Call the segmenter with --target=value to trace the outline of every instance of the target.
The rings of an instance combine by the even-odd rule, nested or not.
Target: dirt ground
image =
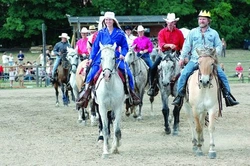
[[[155,100],[153,115],[150,111],[150,105],[146,95],[143,108],[143,120],[139,121],[134,120],[132,116],[126,117],[123,113],[122,124],[122,144],[119,149],[120,154],[111,154],[108,159],[101,159],[102,149],[102,143],[100,146],[96,141],[98,133],[97,127],[92,127],[89,120],[86,127],[77,122],[77,112],[73,110],[73,101],[69,107],[64,107],[61,102],[59,107],[55,107],[55,100],[54,89],[50,87],[35,89],[18,89],[0,90],[0,162],[1,166],[6,165],[10,166],[17,165],[50,165],[57,166],[72,165],[76,166],[81,165],[123,166],[132,165],[138,166],[149,165],[163,166],[168,165],[216,165],[220,166],[229,165],[250,165],[250,108],[249,99],[250,93],[249,89],[250,84],[232,84],[231,88],[240,105],[233,107],[224,107],[223,112],[223,117],[217,119],[216,123],[215,138],[215,146],[217,153],[217,159],[208,159],[207,155],[209,143],[209,135],[206,127],[204,135],[205,139],[203,150],[205,155],[201,157],[196,157],[192,151],[191,134],[184,111],[181,112],[180,132],[178,136],[168,135],[164,134],[163,119],[161,112],[161,105],[159,96]],[[171,102],[174,99],[170,98]]]

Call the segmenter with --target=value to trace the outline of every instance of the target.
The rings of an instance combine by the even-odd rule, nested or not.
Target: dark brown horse
[[[68,106],[69,102],[70,104],[68,92],[70,89],[72,96],[72,100],[75,100],[72,90],[72,89],[69,84],[69,74],[71,67],[71,66],[69,62],[66,58],[66,55],[68,54],[63,54],[61,60],[60,64],[59,65],[55,74],[55,78],[53,84],[55,90],[56,98],[56,106],[59,106],[59,102],[58,97],[59,94],[58,87],[61,87],[62,95],[63,102],[64,106]]]

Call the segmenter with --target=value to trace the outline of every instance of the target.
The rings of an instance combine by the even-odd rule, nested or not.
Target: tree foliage
[[[0,20],[2,24],[0,26],[0,43],[8,47],[19,46],[28,46],[40,44],[42,43],[42,34],[41,30],[43,22],[46,26],[47,43],[54,43],[58,40],[58,36],[63,32],[72,33],[72,30],[65,15],[68,14],[74,16],[98,16],[102,14],[106,11],[114,11],[118,15],[167,15],[167,13],[175,13],[181,19],[178,22],[178,27],[182,27],[193,28],[197,26],[197,16],[200,10],[210,10],[212,17],[211,27],[217,30],[221,37],[225,38],[229,46],[229,47],[238,48],[242,47],[243,41],[245,39],[250,39],[250,32],[249,28],[250,24],[250,0],[225,0],[221,1],[211,0],[140,0],[135,1],[133,0],[90,0],[86,1],[80,0],[64,0],[60,1],[54,0],[0,0]]]

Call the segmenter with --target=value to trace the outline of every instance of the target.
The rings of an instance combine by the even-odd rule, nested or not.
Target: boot
[[[78,107],[82,107],[86,108],[88,106],[88,102],[90,98],[90,95],[92,86],[91,86],[88,84],[86,84],[85,90],[84,90],[79,94],[79,98],[76,103],[76,104]]]
[[[181,90],[173,101],[172,105],[174,105],[178,107],[181,107],[183,103],[183,99],[185,94],[185,91],[183,90]]]
[[[130,94],[133,101],[133,105],[138,105],[142,102],[141,101],[140,99],[134,91],[130,89]]]
[[[235,100],[235,99],[230,92],[228,92],[224,87],[222,90],[223,96],[225,99],[226,108],[227,107],[237,105],[239,104],[239,102]]]

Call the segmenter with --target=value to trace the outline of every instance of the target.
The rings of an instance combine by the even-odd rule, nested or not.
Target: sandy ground
[[[145,97],[143,111],[143,120],[139,121],[133,119],[133,117],[126,117],[123,113],[122,124],[122,146],[119,148],[120,154],[111,154],[108,159],[101,159],[102,147],[96,141],[98,133],[97,127],[91,127],[89,120],[86,127],[77,122],[77,112],[73,110],[73,103],[68,107],[64,107],[61,102],[59,107],[55,107],[55,102],[54,89],[50,87],[38,89],[18,89],[0,90],[0,101],[1,105],[0,114],[0,166],[7,165],[11,166],[16,165],[58,165],[62,166],[67,165],[103,165],[115,165],[122,166],[133,165],[137,166],[148,165],[164,166],[162,165],[216,165],[220,166],[227,165],[250,165],[250,108],[249,99],[250,93],[249,89],[250,84],[236,84],[231,85],[232,91],[236,98],[240,101],[240,105],[233,107],[224,107],[223,116],[216,121],[215,140],[215,146],[217,153],[217,159],[208,159],[207,155],[209,143],[209,135],[206,127],[204,135],[205,139],[203,150],[205,155],[201,157],[196,157],[192,151],[191,133],[183,110],[181,114],[180,131],[178,136],[166,135],[163,129],[163,118],[161,112],[161,105],[159,96],[155,99],[153,116],[150,110],[150,106],[147,96]]]

